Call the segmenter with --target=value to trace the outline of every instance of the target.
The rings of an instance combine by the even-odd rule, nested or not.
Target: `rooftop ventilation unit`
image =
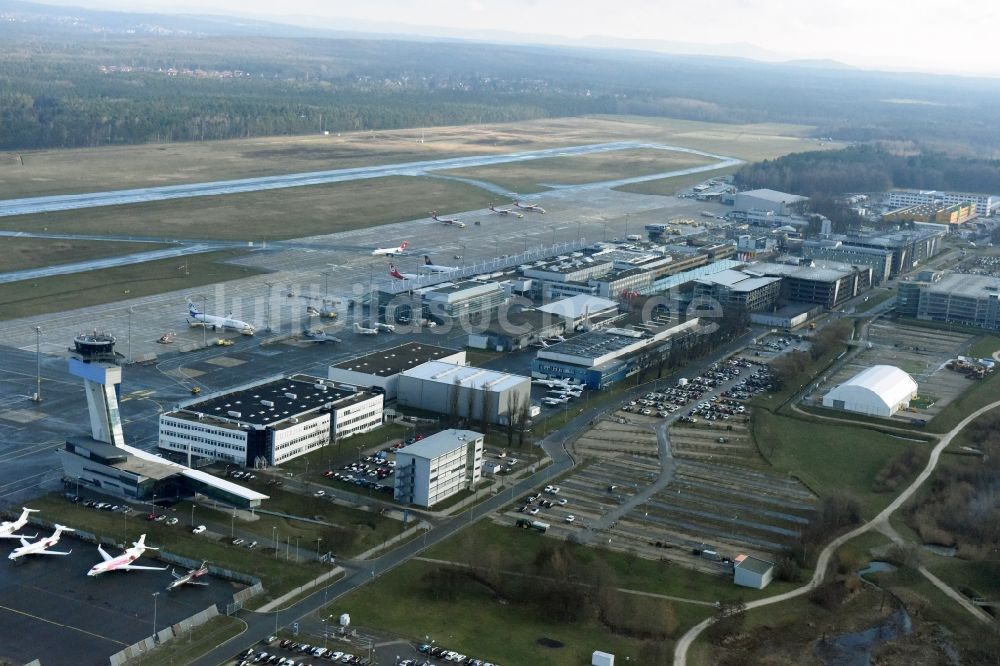
[[[295,393],[287,392],[283,394],[285,395],[283,396],[290,400],[296,400],[298,397]]]
[[[272,408],[274,407],[274,403],[272,401],[268,400],[262,400],[261,399],[260,404],[266,407],[270,407]]]
[[[241,412],[231,410],[227,412],[228,417],[229,416],[238,419],[242,417],[242,416]]]

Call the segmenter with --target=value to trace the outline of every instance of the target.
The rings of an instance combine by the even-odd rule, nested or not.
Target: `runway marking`
[[[68,629],[125,647],[128,647],[128,644],[81,628],[70,625],[57,622],[23,611],[2,605],[0,605],[0,609],[4,610],[59,627]]]

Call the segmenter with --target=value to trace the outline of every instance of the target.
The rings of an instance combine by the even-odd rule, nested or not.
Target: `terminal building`
[[[401,449],[397,452],[394,479],[394,499],[399,502],[429,508],[461,491],[474,489],[482,477],[484,435],[470,430],[444,430]]]
[[[807,240],[802,243],[801,250],[803,258],[811,260],[829,261],[849,264],[871,266],[873,273],[873,284],[878,285],[890,279],[893,262],[893,253],[891,249],[844,244],[842,240]]]
[[[694,282],[694,298],[711,298],[723,305],[736,305],[744,308],[749,312],[759,312],[771,310],[777,301],[781,288],[782,278],[778,277],[752,275],[745,272],[730,269],[698,278]]]
[[[171,452],[251,467],[280,464],[326,445],[381,426],[383,417],[383,395],[305,375],[297,375],[265,382],[193,402],[160,415],[159,448]]]
[[[605,388],[659,362],[677,340],[693,333],[698,325],[698,318],[693,318],[683,322],[673,319],[656,326],[644,325],[643,329],[633,328],[610,328],[587,332],[538,351],[532,363],[532,378],[554,378],[575,380],[592,389]]]
[[[858,248],[869,248],[891,251],[890,277],[894,277],[911,271],[935,256],[942,250],[942,243],[948,231],[947,226],[936,224],[927,224],[915,223],[913,229],[883,234],[853,234],[834,236],[836,240],[842,241],[843,245]]]
[[[431,361],[401,373],[398,381],[397,402],[400,407],[410,407],[436,413],[471,419],[484,419],[491,423],[506,424],[513,411],[530,407],[530,379],[523,376],[440,361]]]
[[[828,309],[833,309],[850,299],[871,288],[873,270],[868,266],[854,266],[831,262],[812,262],[808,265],[801,265],[777,263],[756,263],[748,265],[744,270],[748,274],[781,278],[781,287],[780,298],[785,301],[816,304]]]
[[[375,392],[383,392],[386,401],[395,400],[397,393],[398,379],[401,373],[430,361],[439,361],[462,365],[466,364],[466,352],[422,343],[413,342],[359,356],[328,367],[328,379],[334,382],[368,388]]]
[[[981,275],[924,271],[919,274],[915,280],[899,282],[896,309],[900,315],[930,321],[971,326],[992,330],[1000,330],[1000,278]]]

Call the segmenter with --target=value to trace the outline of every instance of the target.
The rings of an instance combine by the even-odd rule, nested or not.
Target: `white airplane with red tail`
[[[133,542],[133,547],[125,550],[122,555],[115,557],[110,556],[99,543],[98,549],[104,561],[93,566],[88,572],[87,576],[96,576],[106,572],[120,570],[167,570],[167,566],[160,567],[140,566],[131,563],[140,558],[147,549],[159,550],[145,545],[145,534],[143,534],[137,542]]]
[[[436,212],[431,212],[430,214],[432,218],[436,221],[446,225],[455,226],[459,228],[465,228],[466,224],[454,218],[441,217],[436,214]]]
[[[546,212],[543,208],[536,204],[527,203],[523,203],[519,201],[515,201],[514,205],[519,209],[527,211],[536,212],[543,214]]]
[[[398,280],[405,280],[414,279],[420,276],[419,275],[410,273],[404,273],[400,272],[398,268],[394,265],[390,263],[388,272],[390,276]]]
[[[22,546],[15,549],[9,554],[8,559],[14,561],[26,555],[61,555],[63,556],[71,554],[72,550],[64,552],[49,550],[59,542],[61,533],[76,531],[71,528],[56,524],[54,533],[49,537],[43,538],[35,542],[28,542],[23,536],[21,539]]]
[[[377,248],[371,252],[371,256],[397,256],[405,254],[408,245],[408,241],[403,241],[398,247],[392,248]]]
[[[511,215],[519,219],[523,218],[523,214],[513,210],[509,209],[501,208],[497,208],[492,204],[489,205],[489,210],[496,213],[504,215]]]

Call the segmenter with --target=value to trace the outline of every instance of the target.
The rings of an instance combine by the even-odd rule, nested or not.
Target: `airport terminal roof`
[[[827,262],[813,261],[811,265],[799,265],[765,262],[754,263],[746,266],[745,272],[756,275],[778,276],[823,282],[836,280],[851,274],[855,272],[855,268],[848,264],[837,262]]]
[[[756,198],[778,203],[793,203],[807,200],[808,197],[786,193],[765,188],[761,188],[737,193],[739,194],[752,196]]]
[[[525,382],[531,382],[528,377],[470,366],[466,366],[438,361],[431,361],[417,367],[404,371],[402,376],[451,384],[458,382],[463,386],[479,390],[496,391],[503,391]]]
[[[461,353],[460,351],[432,345],[414,342],[405,344],[374,352],[335,364],[334,368],[385,377],[395,375],[424,363]]]
[[[200,470],[195,470],[180,464],[172,462],[155,454],[147,452],[137,448],[125,445],[120,448],[135,459],[167,466],[171,468],[173,472],[200,482],[224,492],[251,502],[259,502],[269,498],[269,496]]]
[[[552,302],[536,308],[540,311],[569,319],[578,319],[588,313],[594,315],[613,309],[617,309],[618,305],[616,301],[611,300],[586,294],[581,294]]]
[[[186,414],[204,414],[212,417],[260,426],[274,427],[288,419],[306,413],[318,410],[330,403],[340,405],[370,397],[367,392],[345,389],[343,384],[336,384],[329,380],[303,375],[273,380],[187,404],[181,412],[174,412],[169,415],[186,418]]]
[[[926,289],[932,292],[941,292],[968,298],[986,298],[993,294],[1000,294],[1000,278],[982,275],[959,273],[944,273],[935,281],[927,282],[922,280],[921,285],[927,284]]]
[[[404,454],[427,459],[433,459],[450,452],[468,443],[484,436],[481,433],[469,430],[460,430],[452,429],[438,432],[399,450],[397,454]]]

